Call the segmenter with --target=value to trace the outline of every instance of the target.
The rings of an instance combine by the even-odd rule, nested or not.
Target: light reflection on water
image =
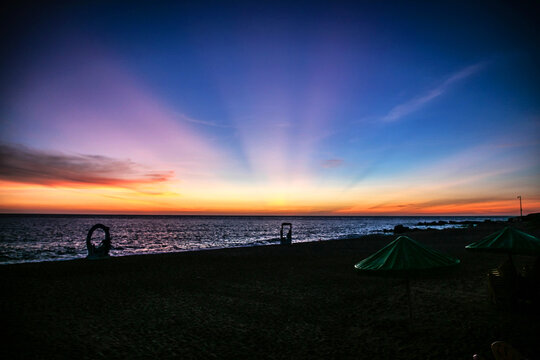
[[[291,222],[293,226],[293,242],[301,242],[347,238],[352,238],[393,228],[397,223],[416,228],[419,222],[472,220],[481,221],[486,219],[499,220],[507,218],[487,217],[299,217],[203,216],[16,216],[2,215],[0,219],[0,264],[36,261],[63,260],[87,257],[87,253],[85,241],[88,230],[98,222],[110,227],[112,242],[111,256],[174,252],[217,248],[274,244],[278,242],[281,222]],[[93,243],[97,245],[104,236],[102,231],[96,230],[93,236]],[[430,226],[438,229],[454,225]]]

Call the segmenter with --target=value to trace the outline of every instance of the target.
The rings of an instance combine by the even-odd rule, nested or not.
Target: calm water
[[[39,261],[62,260],[86,257],[87,253],[85,241],[88,230],[98,222],[110,227],[113,248],[110,252],[112,256],[197,250],[216,248],[263,245],[279,243],[279,230],[282,222],[291,222],[293,226],[293,242],[303,242],[357,237],[363,235],[381,232],[385,229],[391,229],[398,224],[417,227],[418,222],[478,220],[506,220],[500,217],[309,217],[217,216],[52,216],[39,215],[17,216],[1,215],[0,220],[0,264]],[[102,230],[96,230],[93,237],[94,244],[98,244],[104,237]],[[431,226],[437,228],[451,227],[455,225]]]

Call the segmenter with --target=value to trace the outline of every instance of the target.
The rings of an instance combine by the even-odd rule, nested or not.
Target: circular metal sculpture
[[[111,248],[111,239],[109,231],[109,227],[105,226],[101,224],[95,224],[89,231],[86,240],[87,250],[88,248],[88,254],[87,259],[95,259],[104,258],[109,256],[108,254]],[[91,241],[93,232],[98,228],[103,230],[105,234],[105,238],[99,246],[95,246]]]

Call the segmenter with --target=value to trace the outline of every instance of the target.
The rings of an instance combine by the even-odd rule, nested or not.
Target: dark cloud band
[[[138,185],[158,183],[167,181],[175,174],[171,171],[146,171],[139,165],[129,160],[122,160],[96,155],[69,155],[38,150],[22,146],[0,144],[0,180],[47,185],[64,185],[78,187],[88,185],[106,185],[120,187],[132,188]]]

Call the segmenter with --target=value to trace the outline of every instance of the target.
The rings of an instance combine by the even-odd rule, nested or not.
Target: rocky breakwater
[[[443,220],[428,222],[419,222],[413,227],[405,226],[401,224],[396,225],[393,229],[384,229],[383,232],[388,233],[401,234],[410,232],[425,231],[442,230],[443,228],[464,227],[473,227],[482,224],[486,224],[503,223],[510,222],[512,218],[511,218],[506,221],[496,221],[488,219],[481,221],[466,220],[460,221],[450,220],[452,221],[443,221]]]

